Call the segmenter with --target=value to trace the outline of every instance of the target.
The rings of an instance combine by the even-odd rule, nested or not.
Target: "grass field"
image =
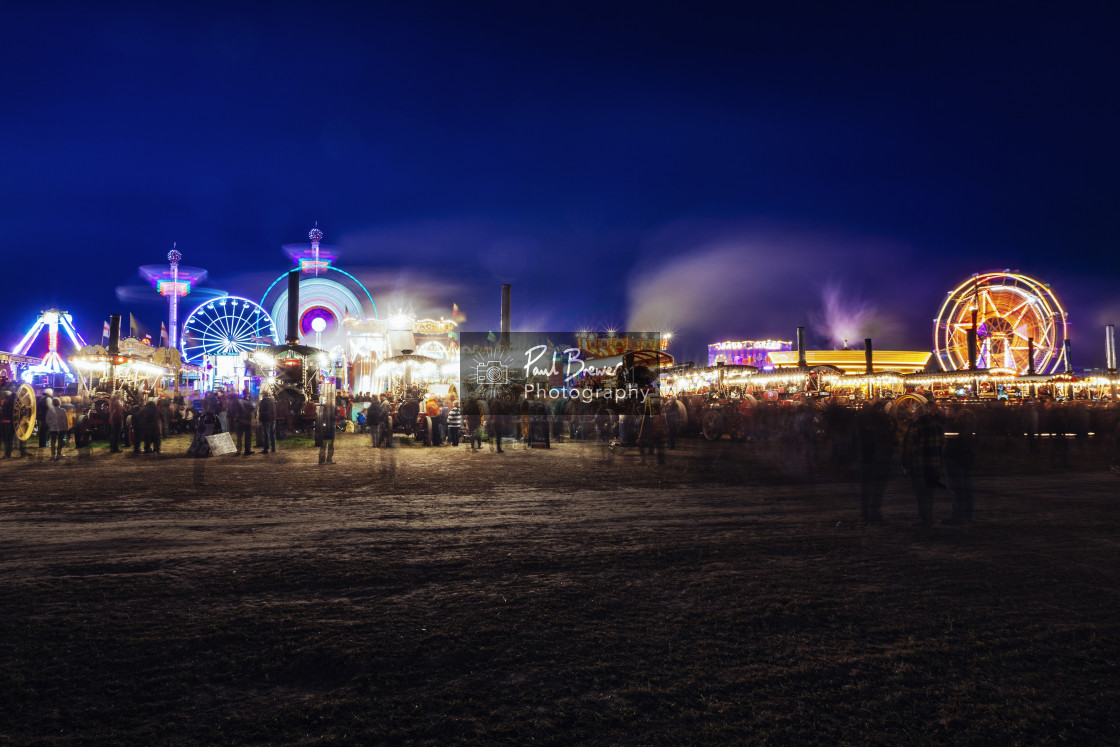
[[[858,487],[844,466],[822,462],[810,478],[776,444],[684,443],[661,463],[636,451],[577,444],[532,451],[511,444],[504,454],[458,448],[374,450],[359,436],[339,436],[334,466],[318,467],[313,447],[284,448],[276,455],[195,460],[181,456],[187,441],[173,438],[159,457],[122,457],[96,451],[54,463],[38,459],[0,460],[0,741],[7,743],[698,743],[855,743],[1114,744],[1120,741],[1119,480],[1102,452],[1075,449],[1068,470],[999,443],[986,445],[978,472],[977,522],[961,527],[916,528],[913,498],[902,478],[889,488],[884,526],[858,523]],[[948,495],[941,494],[936,514],[948,516]]]

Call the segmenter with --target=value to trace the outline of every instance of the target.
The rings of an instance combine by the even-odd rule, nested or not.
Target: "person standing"
[[[466,419],[471,450],[475,451],[477,442],[477,449],[481,449],[481,433],[482,415],[481,406],[478,400],[472,397],[468,401],[466,409]]]
[[[935,403],[931,398],[926,407],[926,411],[914,420],[906,432],[903,447],[903,465],[910,477],[917,504],[920,524],[924,527],[933,526],[933,511],[934,489],[941,484],[941,474],[945,437],[939,411]]]
[[[366,411],[366,423],[371,435],[371,447],[378,448],[381,444],[381,427],[383,416],[381,401],[378,397],[372,397],[369,406]]]
[[[124,425],[125,414],[124,413],[124,408],[119,395],[110,397],[108,411],[108,423],[109,431],[110,453],[121,453],[120,440]]]
[[[140,410],[139,417],[140,425],[137,429],[137,448],[141,439],[142,434],[144,453],[161,453],[161,421],[157,403],[155,397],[149,397],[147,402]]]
[[[16,390],[0,392],[0,429],[0,439],[3,443],[5,459],[11,457],[15,440],[15,431],[14,414],[16,395]],[[22,453],[22,440],[20,444]]]
[[[69,429],[67,414],[61,407],[58,398],[48,398],[49,406],[46,416],[46,424],[49,430],[49,438],[52,460],[58,460],[62,458],[62,452]]]
[[[332,402],[319,405],[320,450],[319,457],[319,465],[333,464],[334,442],[337,423],[337,409]]]
[[[38,428],[39,442],[39,448],[45,448],[48,444],[50,431],[47,416],[53,396],[53,389],[46,388],[40,396],[36,404],[36,419]]]
[[[505,410],[500,396],[497,396],[489,402],[489,417],[491,425],[491,434],[495,444],[497,453],[503,453],[502,444],[502,439],[504,435],[505,415]]]
[[[171,403],[168,395],[164,394],[159,399],[157,403],[158,411],[160,418],[160,430],[162,438],[168,438],[170,434],[170,416],[171,412],[170,407]]]
[[[951,518],[942,523],[953,525],[959,525],[972,521],[974,504],[973,475],[975,460],[975,439],[976,417],[966,410],[959,413],[955,420],[957,435],[953,438],[947,440],[944,452],[944,464],[948,486],[952,495],[953,509]]]
[[[462,422],[462,412],[459,401],[455,400],[452,405],[448,410],[447,417],[447,422],[451,446],[456,447],[459,445],[460,434]]]
[[[252,447],[252,420],[253,410],[250,400],[234,394],[230,396],[228,417],[230,425],[235,434],[237,451],[245,456],[253,454]]]
[[[265,388],[262,392],[258,408],[258,418],[262,435],[262,453],[276,453],[276,412],[275,401],[269,389]]]
[[[882,523],[881,507],[890,477],[895,445],[895,425],[893,419],[885,412],[884,403],[878,402],[872,406],[859,412],[856,429],[861,483],[861,516],[865,523]]]

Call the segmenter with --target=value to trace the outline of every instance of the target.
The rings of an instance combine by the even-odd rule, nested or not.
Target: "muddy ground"
[[[278,455],[189,459],[184,438],[169,440],[160,456],[109,455],[102,446],[55,463],[36,457],[0,461],[0,738],[4,743],[603,743],[848,742],[1117,743],[1120,739],[1120,602],[1119,477],[1107,468],[1112,444],[1074,446],[1069,467],[1027,453],[1024,444],[986,443],[978,472],[977,522],[965,527],[916,528],[912,495],[901,474],[890,486],[883,526],[857,522],[858,482],[822,448],[808,477],[805,458],[778,443],[684,442],[661,463],[635,450],[565,442],[546,452],[510,444],[504,454],[458,447],[371,450],[361,436],[338,438],[335,465],[320,467],[311,445],[282,443]],[[949,515],[948,495],[940,493],[937,518]]]

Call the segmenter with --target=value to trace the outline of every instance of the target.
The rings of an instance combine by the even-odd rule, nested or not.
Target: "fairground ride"
[[[1067,334],[1067,313],[1048,285],[1018,272],[1003,270],[977,274],[965,280],[949,293],[937,317],[934,327],[934,350],[942,369],[948,371],[969,369],[969,334],[975,329],[976,368],[995,368],[1007,369],[1020,373],[1055,373],[1064,362],[1063,349]]]

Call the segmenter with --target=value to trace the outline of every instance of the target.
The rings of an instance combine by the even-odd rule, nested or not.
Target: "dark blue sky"
[[[117,287],[141,285],[136,266],[160,261],[175,240],[187,264],[208,268],[213,286],[256,299],[287,264],[279,245],[302,240],[315,219],[341,254],[338,264],[366,280],[382,311],[403,302],[445,313],[457,301],[476,330],[497,327],[500,282],[513,286],[515,327],[671,326],[685,341],[677,357],[700,359],[703,343],[726,337],[791,337],[800,323],[823,345],[839,326],[822,308],[829,292],[853,310],[850,330],[882,347],[930,347],[931,323],[947,291],[975,271],[1013,267],[1048,282],[1070,309],[1076,366],[1103,363],[1103,323],[1120,320],[1118,21],[1116,6],[1083,4],[1043,9],[945,4],[935,6],[649,3],[412,3],[330,12],[324,4],[271,4],[260,8],[44,5],[3,12],[0,149],[5,315],[0,348],[11,348],[42,307],[69,308],[80,331],[96,339],[109,313],[131,311],[157,327],[165,307],[118,296]]]

